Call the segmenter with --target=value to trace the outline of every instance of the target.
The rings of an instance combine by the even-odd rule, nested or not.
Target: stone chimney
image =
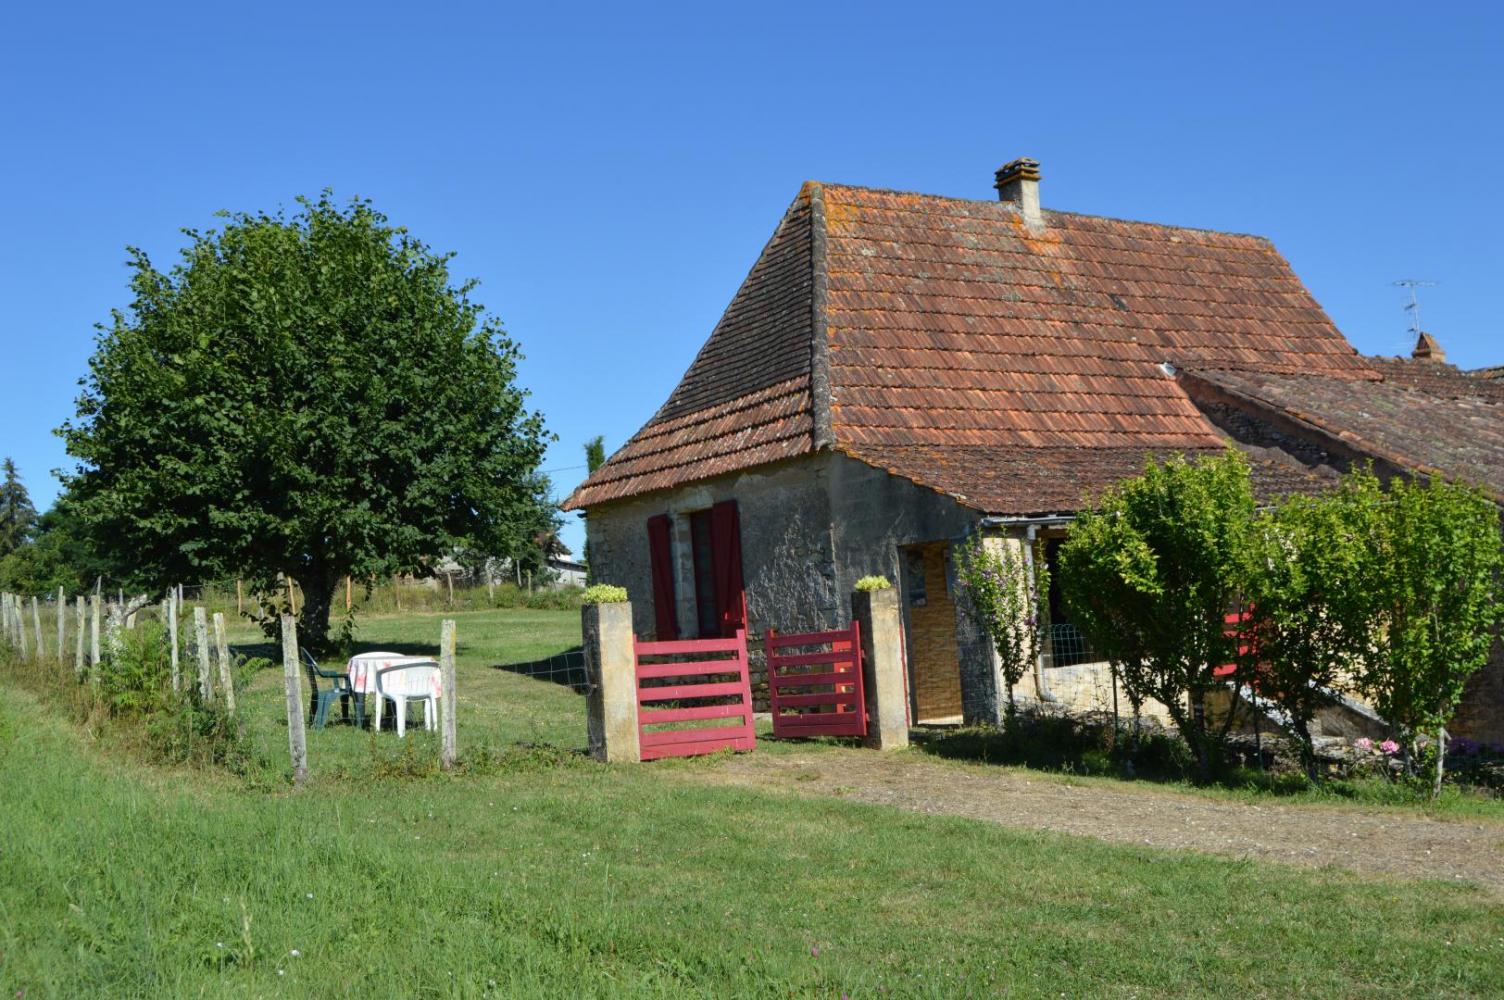
[[[1031,228],[1043,227],[1039,196],[1039,162],[1029,158],[1020,158],[1007,163],[996,171],[995,184],[1000,200],[1018,205],[1025,223]]]
[[[1432,334],[1425,332],[1420,332],[1415,346],[1412,351],[1411,356],[1414,360],[1431,361],[1445,364],[1446,356],[1439,342]]]

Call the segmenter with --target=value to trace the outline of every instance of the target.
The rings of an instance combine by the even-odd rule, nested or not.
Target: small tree
[[[1359,672],[1358,686],[1381,716],[1399,729],[1410,761],[1420,732],[1437,733],[1437,761],[1433,795],[1440,793],[1445,757],[1445,725],[1455,713],[1467,679],[1485,664],[1504,612],[1501,578],[1504,568],[1499,508],[1482,491],[1434,478],[1425,484],[1396,481],[1391,487],[1374,554],[1377,571],[1370,586],[1377,607],[1378,647]]]
[[[1081,513],[1061,550],[1061,586],[1068,609],[1098,650],[1114,664],[1131,699],[1140,702],[1153,698],[1162,704],[1192,751],[1199,777],[1205,781],[1219,763],[1226,736],[1236,715],[1238,684],[1249,666],[1239,658],[1238,641],[1226,633],[1225,614],[1241,604],[1249,572],[1255,510],[1246,461],[1236,451],[1190,463],[1180,456],[1161,463],[1150,459],[1142,475],[1119,484],[1104,495],[1097,509]],[[1209,694],[1230,690],[1232,700],[1221,720],[1208,720],[1204,707]],[[1217,667],[1231,663],[1238,668],[1231,677],[1218,676]]]
[[[1368,471],[1353,471],[1335,492],[1318,497],[1292,496],[1258,519],[1255,543],[1258,547],[1246,634],[1254,642],[1257,664],[1252,682],[1257,692],[1273,701],[1285,714],[1288,727],[1300,742],[1304,767],[1313,780],[1318,776],[1310,724],[1318,710],[1335,702],[1338,692],[1371,658],[1375,645],[1373,588],[1374,546],[1384,514],[1385,500],[1377,479]]]
[[[586,460],[587,476],[592,475],[604,464],[606,459],[603,435],[598,435],[585,443],[584,448]],[[588,585],[595,582],[591,556],[591,552],[588,537],[584,545],[583,557],[586,567],[586,579]]]
[[[3,460],[3,478],[0,482],[0,558],[8,555],[21,547],[31,538],[37,519],[36,511],[12,459],[8,457]]]
[[[1009,539],[989,539],[977,534],[959,549],[956,565],[959,584],[969,601],[973,612],[998,654],[1006,689],[1006,709],[1010,720],[1016,711],[1014,688],[1025,672],[1036,662],[1041,650],[1042,594],[1048,593],[1048,569],[1042,561],[1036,561],[1026,546]],[[991,540],[1001,544],[988,545]]]

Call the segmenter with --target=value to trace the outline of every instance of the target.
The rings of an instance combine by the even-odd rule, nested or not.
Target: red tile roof
[[[1504,503],[1504,386],[1437,362],[1371,359],[1384,378],[1376,383],[1308,374],[1213,371],[1191,373],[1248,402],[1273,411],[1339,440],[1354,450],[1402,468],[1476,484]]]
[[[1038,231],[1028,229],[1015,205],[807,183],[715,331],[663,409],[565,503],[568,508],[587,507],[830,446],[994,513],[1026,513],[1073,508],[1125,468],[1136,472],[1144,454],[1219,449],[1227,444],[1161,365],[1279,373],[1320,372],[1337,379],[1376,379],[1269,242],[1261,238],[1047,211]]]

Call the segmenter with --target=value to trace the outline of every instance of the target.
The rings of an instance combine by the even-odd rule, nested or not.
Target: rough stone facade
[[[1487,744],[1504,744],[1504,640],[1496,640],[1489,662],[1467,681],[1458,713],[1448,728],[1449,734]]]
[[[728,499],[737,500],[755,696],[760,710],[766,706],[766,668],[760,651],[763,631],[798,632],[844,627],[851,618],[850,596],[857,578],[880,574],[902,587],[904,547],[930,542],[949,543],[973,531],[980,515],[953,500],[840,454],[826,452],[768,465],[667,491],[592,507],[586,524],[596,580],[626,587],[633,601],[635,631],[646,638],[655,632],[647,525],[649,517],[667,513],[672,521],[677,614],[682,637],[697,635],[689,514]],[[962,665],[971,657],[975,671],[991,670],[991,650],[973,634],[957,634],[955,609],[951,610],[949,628]],[[953,587],[955,570],[946,557],[943,571]]]

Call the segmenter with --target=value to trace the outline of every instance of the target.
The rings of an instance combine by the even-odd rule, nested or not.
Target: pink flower
[[[1400,745],[1396,742],[1392,740],[1385,740],[1380,746],[1380,750],[1384,753],[1390,755],[1397,753],[1400,749]]]
[[[1365,751],[1371,751],[1373,748],[1373,741],[1370,739],[1365,737],[1357,739],[1354,743],[1354,745],[1357,749]]]

